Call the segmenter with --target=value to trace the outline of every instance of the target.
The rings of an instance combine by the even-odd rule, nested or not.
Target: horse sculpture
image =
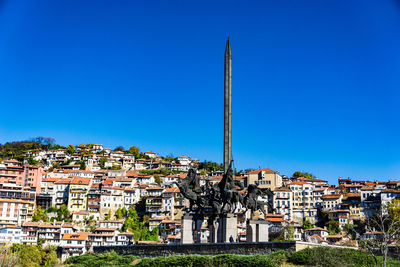
[[[228,213],[233,212],[236,210],[238,202],[239,203],[243,204],[243,198],[241,194],[236,190],[236,187],[239,187],[243,191],[244,187],[239,181],[235,181],[233,178],[233,172],[232,165],[233,161],[232,160],[227,171],[223,176],[222,180],[218,183],[218,187],[221,194],[221,197],[223,205],[221,209],[223,213]]]
[[[209,216],[209,222],[211,223],[219,216],[235,212],[239,203],[246,211],[250,209],[252,213],[258,210],[262,211],[265,216],[267,212],[264,207],[265,203],[258,200],[258,197],[266,195],[272,196],[273,192],[269,189],[262,189],[252,184],[247,187],[247,194],[244,198],[236,189],[243,190],[244,186],[238,180],[234,180],[232,166],[233,161],[231,161],[228,169],[219,183],[215,184],[207,183],[206,186],[200,186],[200,181],[196,174],[196,169],[190,169],[187,178],[182,180],[178,183],[175,182],[183,196],[189,200],[190,204],[188,212],[192,212],[196,215],[203,216],[205,210],[212,213]],[[272,210],[271,206],[268,208]]]
[[[174,184],[176,184],[180,190],[180,192],[183,196],[189,200],[190,205],[189,210],[194,211],[192,206],[196,205],[196,210],[200,208],[201,208],[203,202],[204,202],[201,195],[202,194],[202,190],[200,186],[199,180],[194,169],[190,169],[186,178],[187,179],[185,179],[178,183],[174,182]]]
[[[244,198],[243,205],[246,209],[246,211],[250,209],[252,213],[251,216],[252,217],[254,212],[260,210],[266,217],[267,213],[264,208],[265,202],[257,200],[259,196],[265,196],[263,195],[272,196],[273,192],[269,189],[262,189],[257,187],[257,185],[252,184],[248,186],[248,190],[247,194]],[[272,209],[272,208],[269,203],[268,205],[269,209],[273,210]]]

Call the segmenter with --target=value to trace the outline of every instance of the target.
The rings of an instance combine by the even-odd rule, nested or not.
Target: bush
[[[314,248],[307,248],[296,252],[289,257],[289,262],[297,265],[318,266],[335,267],[339,266],[350,267],[354,267],[375,266],[375,262],[372,255],[364,251],[352,249],[346,249],[323,247],[318,247]],[[400,266],[400,262],[390,258],[388,266]],[[381,257],[379,257],[377,261],[381,261]]]
[[[240,267],[247,266],[254,266],[261,267],[259,266],[274,267],[280,265],[278,258],[282,258],[282,253],[274,259],[267,255],[253,255],[249,256],[239,255],[232,255],[228,254],[213,256],[200,256],[196,255],[190,256],[173,256],[167,257],[145,258],[141,259],[136,266],[145,267],[155,266],[172,267],[185,267],[190,266],[197,267],[210,266],[208,267],[217,266],[236,266]]]
[[[276,252],[270,255],[230,255],[226,254],[214,256],[203,256],[197,255],[160,257],[135,259],[135,257],[130,255],[117,255],[114,251],[106,254],[101,254],[95,255],[91,254],[87,254],[75,257],[68,258],[65,263],[80,267],[109,266],[127,266],[150,267],[154,266],[173,267],[184,267],[188,266],[193,267],[234,266],[242,267],[246,266],[250,266],[258,267],[262,266],[269,267],[278,267],[281,263],[287,259],[287,253],[283,251]]]
[[[66,260],[65,264],[70,264],[74,266],[84,267],[105,266],[128,266],[137,258],[131,255],[119,255],[113,251],[105,254],[99,254],[95,255],[91,254],[86,254],[79,256],[71,257]]]

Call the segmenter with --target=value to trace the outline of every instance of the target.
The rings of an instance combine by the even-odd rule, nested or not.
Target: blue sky
[[[221,162],[223,129],[223,60],[226,37],[230,35],[233,57],[233,155],[237,169],[267,167],[288,175],[297,170],[308,171],[333,183],[339,176],[360,179],[400,179],[399,139],[400,29],[400,1],[391,0],[327,1],[85,1],[2,0],[0,4],[0,85],[2,113],[0,125],[0,142],[27,139],[38,135],[54,137],[60,144],[101,143],[108,147],[135,145],[162,154],[184,155]]]

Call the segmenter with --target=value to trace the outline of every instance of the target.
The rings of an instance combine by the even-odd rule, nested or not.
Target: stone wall
[[[355,247],[342,246],[334,245],[322,244],[312,243],[310,242],[296,241],[296,247],[295,251],[297,251],[302,250],[306,248],[321,247],[338,248],[344,248],[355,249],[359,249]]]
[[[126,246],[98,246],[93,247],[93,253],[106,253],[113,250],[119,254],[126,255],[131,255],[143,257],[172,256],[170,255],[207,255],[230,254],[252,255],[255,254],[269,254],[274,251],[283,250],[290,252],[296,251],[296,241],[285,241],[283,242],[270,242],[248,243],[232,243],[202,244],[173,244],[169,245],[165,244],[145,244]]]

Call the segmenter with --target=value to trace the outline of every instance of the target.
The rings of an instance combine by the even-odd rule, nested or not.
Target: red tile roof
[[[89,178],[74,177],[71,182],[71,184],[78,185],[89,185],[91,181],[91,179]]]
[[[341,196],[337,194],[334,194],[330,195],[325,195],[321,197],[324,199],[339,199],[340,197]]]
[[[306,182],[300,181],[298,182],[292,182],[287,185],[298,185],[311,184]]]
[[[175,187],[172,187],[167,189],[163,192],[168,193],[179,193],[180,192],[179,188]]]
[[[268,168],[264,168],[262,169],[254,170],[249,173],[252,174],[256,174],[263,171],[266,172],[270,173],[274,173],[276,172]]]
[[[61,239],[66,240],[75,240],[80,241],[87,240],[89,234],[87,233],[76,233],[72,234],[64,234],[63,238]]]

